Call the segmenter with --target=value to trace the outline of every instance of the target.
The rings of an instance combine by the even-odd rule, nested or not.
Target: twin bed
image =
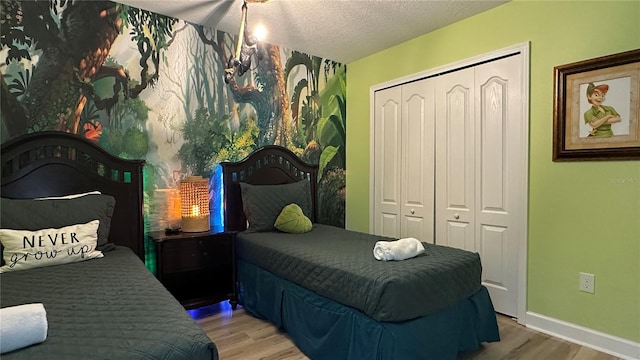
[[[222,163],[224,183],[225,229],[236,232],[236,259],[239,299],[246,310],[254,316],[268,320],[290,335],[297,346],[311,359],[456,359],[458,352],[475,350],[482,342],[499,341],[497,321],[487,289],[481,285],[481,262],[477,253],[424,243],[425,253],[403,261],[379,261],[374,258],[373,249],[377,241],[390,239],[315,223],[310,231],[289,233],[276,230],[272,225],[285,204],[297,203],[305,216],[313,222],[317,209],[317,167],[304,163],[290,151],[276,146],[265,146],[238,163]]]
[[[17,255],[2,263],[4,272],[0,274],[0,304],[4,311],[14,306],[36,303],[43,304],[46,315],[45,323],[8,328],[8,318],[2,319],[2,348],[8,349],[10,338],[22,342],[17,349],[0,355],[3,360],[26,359],[161,359],[210,360],[218,358],[216,346],[193,320],[179,303],[144,266],[143,188],[142,161],[123,160],[112,156],[94,144],[77,136],[59,132],[41,132],[27,135],[8,141],[2,145],[1,224],[3,240],[11,242],[10,248],[4,247],[3,252],[18,250],[11,247],[30,247],[27,255]],[[70,256],[90,257],[96,245],[86,245],[79,234],[94,217],[100,219],[96,241],[103,255],[84,262]],[[35,200],[35,198],[94,192],[102,192],[73,199],[55,199]],[[23,343],[44,326],[47,338],[42,342]],[[66,244],[73,247],[51,248],[53,241],[59,246]],[[6,229],[21,229],[22,232],[13,232]],[[65,241],[61,229],[67,229]]]

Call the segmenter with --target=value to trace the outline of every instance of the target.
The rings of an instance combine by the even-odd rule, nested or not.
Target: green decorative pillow
[[[289,233],[305,233],[312,230],[312,224],[309,218],[305,216],[301,208],[297,204],[293,203],[284,207],[274,223],[275,228],[281,231]]]

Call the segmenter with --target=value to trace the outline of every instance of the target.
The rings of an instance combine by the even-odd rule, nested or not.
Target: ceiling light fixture
[[[259,62],[263,55],[258,50],[258,46],[260,39],[254,34],[249,33],[247,29],[247,2],[244,0],[242,7],[242,14],[235,54],[232,54],[227,61],[227,68],[225,69],[224,80],[228,84],[231,79],[235,75],[241,76],[250,69],[251,63],[251,58],[254,54]]]

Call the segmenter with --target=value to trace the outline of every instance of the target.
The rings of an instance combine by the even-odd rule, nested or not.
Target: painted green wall
[[[555,66],[634,49],[640,48],[640,1],[520,1],[516,0],[475,16],[348,64],[347,182],[347,227],[354,230],[369,231],[369,187],[362,184],[369,184],[370,86],[520,43],[530,42],[530,134],[527,310],[633,341],[640,342],[640,161],[552,162],[553,70]],[[596,274],[596,294],[590,294],[577,291],[579,271]]]

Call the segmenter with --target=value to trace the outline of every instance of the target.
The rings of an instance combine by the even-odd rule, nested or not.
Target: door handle
[[[454,216],[454,219],[457,219],[455,220],[459,219],[460,215],[459,217],[459,214],[455,213],[457,214],[454,214],[453,218]]]
[[[411,209],[410,212],[411,214],[415,214],[415,210],[413,209]]]

